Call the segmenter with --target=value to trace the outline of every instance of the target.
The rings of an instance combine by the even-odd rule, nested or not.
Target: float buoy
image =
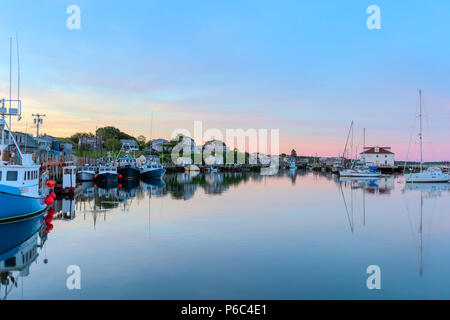
[[[45,200],[45,204],[49,206],[53,204],[54,201],[53,198],[52,199],[49,195]]]
[[[55,186],[55,182],[52,180],[47,180],[46,183],[47,187],[51,188]]]

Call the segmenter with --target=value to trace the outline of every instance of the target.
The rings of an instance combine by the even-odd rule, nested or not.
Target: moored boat
[[[77,180],[80,181],[93,181],[96,173],[96,168],[95,166],[91,166],[87,164],[86,164],[83,166],[78,168],[77,173]]]
[[[115,167],[110,164],[106,164],[108,165],[100,165],[97,170],[97,174],[95,176],[96,181],[99,183],[117,183],[119,178],[119,175],[116,167]]]
[[[0,128],[1,132],[0,151],[0,209],[0,222],[9,222],[33,215],[39,214],[47,208],[43,192],[45,190],[45,181],[40,181],[40,165],[35,164],[31,154],[22,153],[5,119],[7,117],[17,117],[20,121],[21,113],[21,100],[8,100],[2,99],[0,102]],[[6,130],[8,130],[8,138],[6,138]],[[11,157],[14,152],[15,156]],[[5,140],[8,139],[9,143]]]
[[[431,167],[426,170],[423,170],[424,165],[423,156],[423,144],[422,121],[422,92],[423,91],[419,90],[419,132],[420,158],[420,171],[416,173],[409,173],[404,175],[406,183],[435,183],[439,182],[441,183],[445,183],[450,181],[450,174],[444,172],[438,167]],[[406,168],[406,161],[405,163],[405,170]]]
[[[148,163],[150,164],[146,164],[141,167],[140,168],[140,176],[142,180],[160,179],[164,174],[165,173],[165,169],[160,164],[154,163]]]

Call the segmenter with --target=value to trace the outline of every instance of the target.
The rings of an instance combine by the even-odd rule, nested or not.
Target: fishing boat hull
[[[165,173],[165,169],[161,168],[157,168],[157,169],[150,170],[143,172],[142,171],[140,176],[142,180],[149,180],[161,178],[164,174]]]
[[[140,175],[140,170],[137,168],[130,166],[124,166],[126,167],[121,167],[117,170],[119,175],[121,175],[121,179],[129,180],[138,179],[139,179]]]
[[[47,209],[44,198],[38,198],[28,197],[17,194],[7,192],[2,190],[0,185],[0,208],[8,208],[0,210],[0,223],[11,222],[37,215],[43,212]]]
[[[77,176],[78,181],[93,181],[94,179],[94,173],[86,172],[79,172]]]
[[[97,182],[100,183],[107,183],[111,182],[112,183],[117,183],[118,181],[118,175],[117,173],[105,172],[106,173],[101,173],[97,175]]]

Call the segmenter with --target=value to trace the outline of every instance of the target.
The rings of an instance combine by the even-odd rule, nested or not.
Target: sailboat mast
[[[12,105],[11,107],[12,83],[12,37],[10,37],[10,67],[9,89],[9,108],[11,109]],[[8,134],[9,138],[9,144],[11,144],[11,134],[12,136],[11,127],[11,113],[9,116],[9,130]]]
[[[423,142],[422,123],[422,92],[423,91],[419,90],[419,131],[420,149],[420,172],[422,172],[423,166]]]

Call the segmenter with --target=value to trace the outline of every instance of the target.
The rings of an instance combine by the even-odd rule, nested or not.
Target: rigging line
[[[414,242],[418,240],[415,237],[415,233],[413,230],[417,229],[416,228],[412,221],[407,199],[406,195],[404,192],[403,196],[405,202],[407,214],[408,221],[410,226],[411,236],[411,237],[413,241]],[[415,245],[414,248],[415,249],[417,249]]]
[[[346,202],[342,186],[342,183],[340,183],[340,188],[344,203],[345,204],[346,212],[349,223],[350,228],[352,233],[353,233],[353,226],[351,222],[350,217],[348,210],[347,202]]]
[[[411,129],[409,142],[407,152],[405,161],[404,166],[404,171],[405,173],[406,166],[409,159],[409,154],[411,150],[411,145],[413,137],[414,129],[415,129],[416,121],[416,117],[417,117],[415,113],[413,117]],[[418,108],[416,104],[416,113]]]

